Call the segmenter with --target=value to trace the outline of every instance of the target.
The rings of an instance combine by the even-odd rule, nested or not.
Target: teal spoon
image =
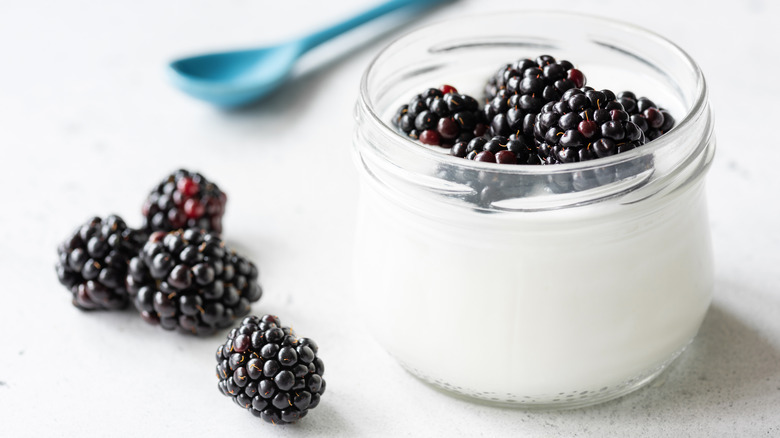
[[[311,34],[274,46],[245,50],[207,54],[175,60],[169,66],[169,72],[175,86],[192,97],[226,108],[242,106],[258,100],[277,88],[285,81],[299,58],[305,53],[323,43],[371,20],[405,7],[420,6],[427,6],[449,0],[391,0],[345,21]]]

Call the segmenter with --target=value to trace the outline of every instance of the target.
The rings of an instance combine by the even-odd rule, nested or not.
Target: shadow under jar
[[[711,299],[713,272],[704,178],[715,149],[706,85],[700,69],[688,55],[667,39],[634,26],[601,18],[552,13],[518,12],[451,20],[423,28],[398,39],[380,53],[365,72],[356,109],[354,148],[361,184],[354,268],[357,295],[366,323],[377,340],[412,374],[450,392],[499,404],[550,409],[583,406],[616,398],[647,384],[684,350],[697,333]],[[633,91],[666,106],[679,123],[667,134],[632,151],[587,162],[542,166],[481,163],[450,156],[445,149],[423,146],[393,129],[391,117],[400,105],[427,88],[450,84],[478,98],[486,80],[503,64],[544,54],[571,61],[588,76],[588,86]]]

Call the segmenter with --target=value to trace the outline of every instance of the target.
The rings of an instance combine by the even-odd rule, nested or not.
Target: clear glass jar
[[[657,376],[694,338],[710,303],[713,280],[709,227],[703,184],[715,145],[705,82],[699,67],[684,51],[661,36],[627,24],[601,18],[554,13],[517,12],[445,21],[408,34],[381,51],[365,72],[356,109],[355,155],[362,179],[354,267],[357,295],[366,323],[378,341],[414,375],[448,391],[498,404],[548,408],[583,406],[615,398],[639,388]],[[479,98],[484,82],[503,64],[543,53],[570,60],[587,75],[589,86],[646,95],[672,112],[678,122],[672,132],[630,152],[587,162],[548,166],[503,165],[476,162],[449,156],[446,150],[423,146],[396,132],[389,121],[397,108],[419,92],[446,83]]]

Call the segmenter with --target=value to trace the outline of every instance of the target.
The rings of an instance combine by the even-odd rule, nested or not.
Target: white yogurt
[[[450,221],[431,220],[390,200],[373,184],[365,185],[362,194],[354,269],[358,294],[369,327],[387,350],[413,372],[444,387],[473,396],[510,402],[530,401],[555,403],[556,398],[597,391],[618,392],[656,371],[683,350],[697,332],[710,301],[712,286],[710,243],[701,181],[658,201],[647,200],[634,204],[604,203],[573,209],[493,215],[461,211]],[[462,226],[471,221],[479,225],[476,229]],[[434,212],[446,218],[449,211]]]

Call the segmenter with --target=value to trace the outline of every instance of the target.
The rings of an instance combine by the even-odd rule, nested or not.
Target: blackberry
[[[584,161],[616,154],[638,147],[647,142],[641,129],[631,121],[622,104],[616,100],[615,94],[609,90],[598,91],[588,87],[567,90],[559,101],[547,103],[536,117],[534,128],[534,135],[538,142],[538,154],[545,164],[551,164]]]
[[[472,189],[471,193],[454,193],[452,196],[479,207],[489,207],[495,202],[524,196],[541,183],[536,178],[525,175],[514,175],[510,173],[500,174],[480,169],[455,167],[444,165],[437,168],[436,177],[460,185],[466,185]],[[451,155],[476,161],[504,164],[540,164],[535,145],[531,142],[526,141],[524,136],[517,137],[513,135],[508,137],[495,136],[491,138],[481,137],[475,138],[468,142],[457,142],[450,151]]]
[[[631,121],[641,128],[648,140],[653,140],[659,137],[673,128],[675,124],[675,119],[669,112],[664,109],[657,106],[653,101],[648,98],[644,97],[637,98],[634,92],[625,91],[617,94],[617,99],[628,113]]]
[[[59,260],[56,266],[59,281],[73,293],[73,305],[83,310],[104,309],[120,309],[126,307],[129,299],[124,280],[128,269],[128,262],[140,249],[146,239],[146,233],[129,228],[119,216],[111,215],[104,220],[98,217],[92,218],[73,232],[69,238],[58,247]]]
[[[218,329],[230,326],[234,320],[248,314],[251,303],[260,299],[262,290],[257,281],[258,271],[254,264],[227,248],[218,236],[200,229],[186,229],[166,233],[160,231],[152,234],[137,256],[130,260],[126,282],[128,291],[143,319],[152,324],[158,324],[168,330],[177,329],[200,336],[210,335]]]
[[[558,101],[567,90],[584,86],[586,82],[584,74],[569,62],[564,60],[558,61],[550,55],[541,55],[536,60],[521,59],[512,64],[508,64],[498,70],[485,87],[486,98],[488,103],[483,109],[490,126],[490,134],[495,135],[508,136],[512,134],[519,136],[524,134],[531,140],[534,120],[535,116],[547,102]]]
[[[541,164],[537,154],[537,148],[533,141],[528,141],[525,136],[517,136],[513,134],[508,137],[500,136],[493,136],[492,138],[478,137],[471,140],[467,143],[463,142],[456,143],[450,151],[452,155],[477,161],[494,162],[501,164]]]
[[[439,166],[434,174],[436,178],[462,186],[470,187],[470,192],[461,190],[444,195],[451,198],[467,204],[486,213],[494,212],[496,207],[492,204],[497,202],[526,196],[530,192],[544,188],[547,181],[532,175],[517,175],[510,173],[503,173],[487,171],[475,168],[448,166]],[[491,162],[491,155],[498,164],[512,164],[504,161],[507,151],[501,151],[493,153],[487,150],[474,154],[474,159],[481,161]],[[476,158],[483,153],[481,159]]]
[[[218,347],[216,354],[216,372],[219,379],[218,388],[226,396],[230,397],[241,407],[247,409],[254,415],[270,423],[291,423],[301,418],[318,405],[327,385],[322,377],[325,363],[317,356],[318,350],[317,344],[311,339],[297,337],[291,328],[282,326],[278,317],[271,315],[261,317],[251,316],[244,318],[240,326],[229,333],[226,342]]]
[[[401,106],[392,121],[399,130],[408,136],[416,139],[425,144],[446,147],[451,147],[455,142],[466,141],[484,134],[487,128],[487,123],[476,99],[464,94],[459,94],[455,88],[445,84],[439,89],[431,88],[424,93],[416,95],[409,104]]]
[[[227,198],[217,185],[209,181],[205,177],[198,173],[180,169],[170,175],[158,185],[148,196],[142,208],[144,219],[143,227],[151,232],[156,231],[171,231],[183,228],[201,228],[218,234],[222,232],[222,219]]]

